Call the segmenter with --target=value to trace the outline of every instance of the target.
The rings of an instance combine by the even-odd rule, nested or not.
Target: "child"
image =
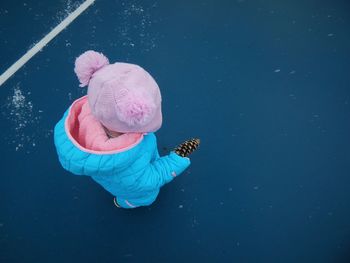
[[[155,133],[162,125],[161,96],[158,85],[148,72],[136,65],[125,63],[118,63],[110,64],[107,58],[103,54],[88,50],[77,58],[75,64],[75,70],[82,87],[88,86],[87,95],[75,101],[64,114],[63,118],[56,124],[54,131],[54,140],[60,162],[65,169],[77,175],[85,175],[89,176],[115,197],[114,202],[116,206],[124,208],[135,208],[141,206],[148,206],[154,202],[159,192],[160,187],[169,182],[184,171],[190,164],[190,160],[186,156],[193,152],[199,144],[199,140],[192,140],[185,142],[167,156],[159,157]]]

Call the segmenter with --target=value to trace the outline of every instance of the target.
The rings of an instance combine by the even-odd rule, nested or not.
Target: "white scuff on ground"
[[[138,49],[142,52],[147,52],[155,48],[158,36],[151,29],[153,25],[158,22],[152,14],[153,9],[157,7],[157,4],[155,3],[151,5],[142,5],[133,1],[128,2],[121,2],[121,11],[117,13],[118,23],[118,27],[114,29],[114,32],[117,33],[117,42],[111,42],[110,46],[127,46]]]
[[[18,151],[22,149],[29,152],[29,150],[37,145],[38,135],[38,130],[40,126],[41,115],[44,111],[35,109],[33,103],[30,99],[31,92],[24,93],[20,87],[20,82],[14,86],[13,91],[11,95],[7,97],[6,102],[2,105],[1,110],[3,116],[7,119],[10,126],[6,129],[7,133],[4,138],[9,144],[14,145],[14,150]],[[45,129],[40,129],[43,131]]]

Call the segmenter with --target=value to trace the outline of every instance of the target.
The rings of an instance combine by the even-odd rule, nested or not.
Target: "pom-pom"
[[[75,62],[75,66],[74,70],[80,82],[80,87],[82,87],[87,86],[93,74],[98,70],[104,66],[109,64],[109,61],[107,57],[106,57],[101,53],[96,52],[91,50],[85,52],[78,57]]]
[[[147,125],[152,119],[154,115],[156,106],[152,103],[141,98],[133,97],[135,98],[128,98],[121,100],[117,101],[117,114],[119,119],[130,127],[141,125]]]

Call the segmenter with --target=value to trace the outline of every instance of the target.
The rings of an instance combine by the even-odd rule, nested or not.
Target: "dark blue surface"
[[[206,262],[350,262],[350,234],[350,84],[350,5],[344,1],[141,1],[98,1],[31,60],[0,88],[1,111],[0,130],[1,145],[0,210],[0,262],[180,262],[198,261]],[[115,208],[110,195],[89,179],[70,175],[59,166],[53,143],[52,128],[72,101],[87,92],[79,87],[73,68],[74,58],[87,49],[102,51],[113,61],[126,61],[139,64],[148,70],[158,82],[163,96],[164,125],[157,134],[161,153],[190,137],[201,137],[201,149],[193,155],[191,169],[162,189],[155,204],[150,207],[129,211]],[[6,69],[49,31],[77,5],[72,1],[5,1],[0,8],[0,28],[1,72]]]

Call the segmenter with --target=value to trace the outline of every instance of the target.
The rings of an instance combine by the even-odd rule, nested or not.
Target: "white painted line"
[[[57,35],[64,29],[84,11],[92,4],[93,4],[95,0],[87,0],[79,6],[76,10],[71,13],[47,35],[37,43],[29,50],[17,61],[3,73],[0,77],[0,86],[28,61],[38,52],[45,46]]]

